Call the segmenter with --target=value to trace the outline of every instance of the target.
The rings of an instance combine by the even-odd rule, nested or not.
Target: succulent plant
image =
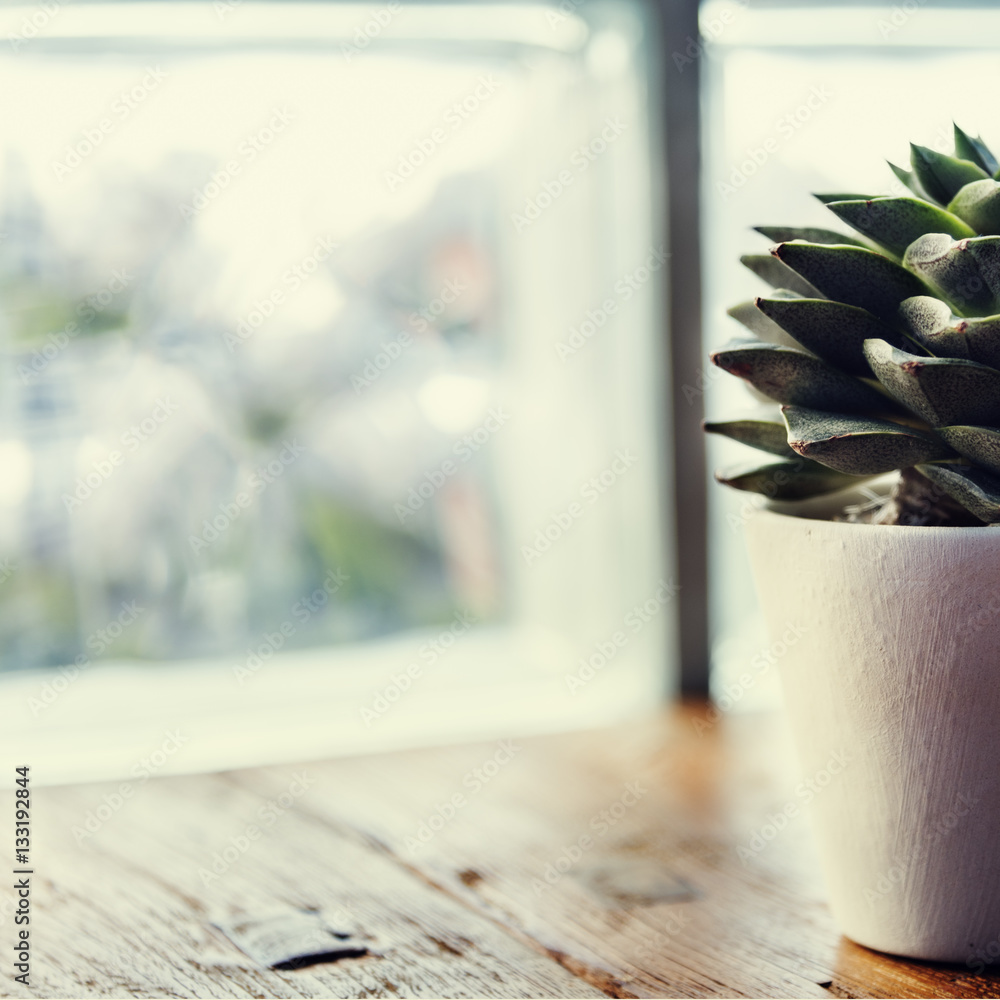
[[[899,469],[896,483],[878,519],[888,523],[956,525],[1000,524],[1000,164],[981,139],[968,137],[956,124],[953,156],[911,145],[911,170],[889,166],[913,194],[901,197],[841,193],[815,196],[858,237],[823,229],[760,226],[757,231],[775,243],[768,254],[740,258],[774,290],[728,311],[751,332],[712,354],[713,363],[748,382],[758,395],[782,405],[778,414],[706,424],[705,429],[769,453],[769,461],[716,475],[720,482],[782,500],[801,500],[840,490]]]

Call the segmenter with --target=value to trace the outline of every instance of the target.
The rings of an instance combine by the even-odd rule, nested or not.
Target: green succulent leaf
[[[815,193],[812,195],[824,205],[837,201],[854,200],[865,200],[875,196],[856,193],[841,193],[819,194]]]
[[[904,265],[931,285],[950,303],[955,311],[964,316],[986,316],[1000,311],[1000,237],[992,236],[954,241],[946,234],[930,233],[914,242],[906,251],[903,261]]]
[[[720,434],[738,442],[783,457],[795,459],[795,452],[788,446],[786,428],[783,423],[758,419],[739,419],[725,422],[705,422],[703,426],[706,432]]]
[[[933,199],[944,205],[948,204],[965,184],[988,178],[989,174],[973,162],[953,157],[922,146],[911,144],[911,165],[914,173],[924,191]]]
[[[747,465],[716,473],[716,479],[721,483],[741,490],[761,494],[775,500],[800,500],[833,492],[857,484],[858,478],[840,473],[823,465],[801,458],[790,461],[773,462],[762,466]]]
[[[727,314],[741,323],[762,341],[793,347],[798,346],[798,342],[757,308],[754,300],[749,300],[727,309]],[[802,297],[783,288],[772,291],[772,296],[779,300],[798,299]]]
[[[880,338],[901,347],[902,341],[893,330],[870,313],[858,307],[823,299],[758,297],[755,301],[757,311],[808,350],[853,375],[870,378],[872,374],[863,350],[865,339]]]
[[[953,315],[949,306],[941,300],[930,296],[919,296],[904,301],[900,306],[900,313],[912,336],[936,356],[965,358],[1000,369],[1000,315],[968,319]]]
[[[887,161],[891,169],[899,181],[913,192],[918,197],[922,199],[929,200],[927,193],[923,189],[914,173],[889,161]]]
[[[779,244],[770,250],[775,257],[820,291],[824,297],[864,309],[888,323],[896,323],[898,306],[904,299],[926,293],[927,289],[918,277],[877,252],[857,247],[792,242]]]
[[[976,232],[960,218],[941,208],[919,198],[907,197],[884,197],[868,200],[833,202],[826,206],[843,221],[898,258],[902,257],[910,244],[928,232],[945,233],[957,239],[976,237]]]
[[[884,513],[902,524],[1000,524],[1000,162],[984,142],[954,125],[955,153],[951,156],[912,144],[909,169],[889,163],[896,177],[908,190],[897,196],[836,193],[814,195],[858,236],[814,226],[757,226],[756,231],[774,242],[769,252],[740,259],[773,290],[728,310],[755,338],[734,341],[711,356],[714,364],[745,381],[752,396],[782,404],[783,426],[767,410],[704,425],[705,430],[769,454],[767,461],[717,475],[720,482],[779,500],[799,500],[843,489],[896,469],[903,469],[900,492]]]
[[[991,472],[1000,474],[1000,428],[964,425],[938,428],[938,434],[955,451]]]
[[[865,353],[875,375],[891,396],[909,410],[934,427],[956,424],[992,424],[1000,420],[1000,371],[965,359],[920,357],[901,350],[882,340],[872,340],[865,343]]]
[[[1000,183],[992,179],[985,179],[965,185],[956,195],[948,205],[948,212],[963,219],[978,235],[993,234],[1000,234]],[[948,230],[934,228],[934,231],[944,232]]]
[[[920,464],[916,470],[974,515],[987,523],[1000,523],[1000,479],[985,471],[972,466],[948,463],[944,464]]]
[[[741,256],[740,262],[774,288],[787,290],[803,296],[812,297],[822,297],[821,293],[806,280],[771,254],[751,254]]]
[[[853,417],[794,406],[783,406],[782,410],[788,429],[788,443],[795,452],[844,473],[855,475],[874,475],[946,457],[950,454],[949,449],[931,434],[892,422],[864,417]]]
[[[776,345],[745,340],[736,341],[711,355],[712,362],[728,372],[742,378],[766,396],[778,402],[821,409],[833,409],[849,413],[872,411],[885,412],[895,410],[892,401],[873,386],[838,370],[826,362],[801,351]]]
[[[954,124],[955,153],[957,157],[974,163],[990,175],[995,174],[1000,168],[1000,164],[980,137],[973,138],[967,135],[958,125]]]
[[[830,245],[853,245],[867,247],[869,246],[853,237],[823,228],[813,227],[754,226],[755,231],[763,235],[775,243],[786,242],[797,240]]]

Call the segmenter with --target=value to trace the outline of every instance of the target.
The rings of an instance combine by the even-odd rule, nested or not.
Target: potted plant
[[[910,170],[891,167],[913,196],[818,195],[858,237],[815,228],[760,227],[776,246],[742,261],[775,290],[729,310],[752,334],[712,354],[713,363],[747,381],[757,394],[782,405],[775,415],[706,424],[706,429],[768,453],[767,461],[717,475],[725,485],[765,494],[772,502],[747,523],[748,544],[765,618],[774,636],[794,624],[803,634],[781,661],[782,682],[803,773],[827,776],[812,798],[814,824],[834,915],[847,935],[863,945],[912,958],[972,963],[997,952],[1000,920],[1000,533],[989,526],[1000,523],[1000,181],[1000,165],[985,145],[955,126],[955,156],[913,145]],[[834,775],[826,764],[838,754],[842,765]],[[863,483],[869,502],[854,502]]]

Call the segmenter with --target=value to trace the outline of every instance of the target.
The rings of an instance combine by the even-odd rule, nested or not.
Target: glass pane
[[[654,392],[656,296],[666,252],[656,236],[643,26],[637,4],[594,5],[588,22],[557,9],[479,6],[471,22],[460,7],[304,5],[218,3],[196,13],[182,7],[76,5],[12,51],[0,50],[0,105],[7,127],[0,142],[0,342],[5,353],[0,400],[0,548],[14,583],[0,587],[0,670],[117,660],[218,659],[248,669],[278,654],[418,632],[434,635],[467,624],[518,627],[527,659],[558,678],[618,626],[631,607],[656,593],[660,570]],[[662,669],[661,639],[648,635],[649,677]]]

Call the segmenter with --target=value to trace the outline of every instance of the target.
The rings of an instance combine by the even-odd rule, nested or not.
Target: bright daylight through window
[[[0,340],[6,361],[0,373],[0,689],[5,733],[53,780],[115,773],[182,711],[205,760],[175,756],[177,770],[460,737],[512,724],[529,731],[619,716],[653,700],[663,687],[676,586],[664,567],[657,499],[657,286],[667,256],[657,221],[657,149],[640,4],[528,6],[399,5],[220,3],[59,4],[42,26],[30,20],[35,8],[10,8],[0,51]]]

